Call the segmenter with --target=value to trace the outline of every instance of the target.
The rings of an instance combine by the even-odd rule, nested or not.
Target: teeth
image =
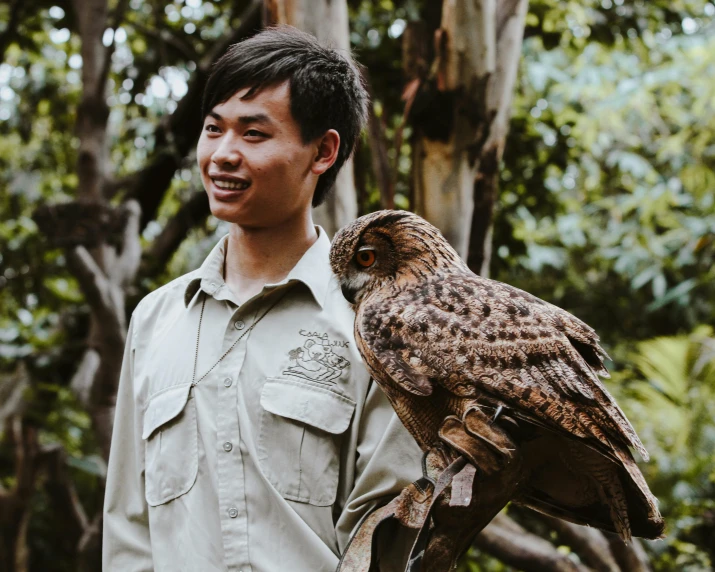
[[[213,181],[217,187],[223,190],[243,190],[249,187],[249,183],[243,182],[232,182],[213,179]]]

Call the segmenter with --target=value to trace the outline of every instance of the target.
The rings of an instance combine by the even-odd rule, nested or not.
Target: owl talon
[[[504,452],[495,448],[494,444],[485,439],[480,435],[475,435],[471,433],[462,421],[455,416],[448,416],[444,421],[438,432],[439,438],[453,450],[464,456],[471,463],[486,475],[490,475],[502,468],[503,464],[502,458]]]
[[[515,445],[509,434],[498,425],[494,425],[494,420],[485,415],[479,408],[472,408],[467,411],[463,417],[464,426],[468,434],[480,440],[499,456],[508,462],[514,457]],[[502,406],[499,406],[496,416],[501,413]]]
[[[490,424],[494,424],[496,422],[500,415],[503,409],[503,406],[501,405],[500,404],[497,408],[491,421]]]

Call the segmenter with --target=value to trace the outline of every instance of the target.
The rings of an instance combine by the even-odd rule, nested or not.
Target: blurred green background
[[[715,561],[715,98],[715,4],[698,0],[592,0],[574,1],[536,0],[530,1],[495,209],[491,277],[524,289],[577,315],[596,329],[613,360],[607,384],[637,430],[653,460],[640,465],[669,525],[665,540],[643,543],[652,570],[710,571]],[[77,200],[78,108],[83,94],[81,44],[76,15],[80,2],[37,0],[0,2],[0,463],[0,570],[63,571],[97,568],[80,556],[98,536],[87,533],[100,514],[106,465],[86,407],[70,384],[87,344],[90,310],[63,248],[52,242],[34,216],[39,206]],[[107,161],[112,171],[105,195],[110,206],[122,203],[142,169],[167,157],[174,162],[158,207],[142,225],[141,243],[146,251],[201,187],[190,139],[173,139],[169,125],[214,45],[240,24],[249,2],[216,0],[128,1],[121,21],[104,31],[103,43],[114,48],[106,84]],[[403,124],[402,36],[410,23],[427,18],[428,0],[349,1],[350,46],[369,74],[374,113],[392,170],[395,205],[411,209],[413,127]],[[125,286],[127,316],[145,293],[198,266],[217,238],[227,232],[226,225],[205,214],[189,227],[169,259],[158,266],[145,259],[135,281]],[[360,213],[380,208],[383,198],[370,151],[376,140],[365,133],[354,160]],[[524,511],[510,510],[508,514],[575,564],[587,566],[580,552],[547,523]],[[475,547],[463,567],[470,570],[509,570],[511,565]],[[23,475],[21,453],[37,459]],[[80,506],[83,519],[66,511],[66,506]]]

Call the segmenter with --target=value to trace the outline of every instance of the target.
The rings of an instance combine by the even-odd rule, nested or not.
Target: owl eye
[[[376,259],[374,251],[365,249],[367,250],[362,250],[357,253],[356,258],[357,263],[362,267],[367,268],[373,265]]]

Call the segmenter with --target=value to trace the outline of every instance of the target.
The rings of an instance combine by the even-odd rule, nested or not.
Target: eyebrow
[[[246,125],[259,123],[258,124],[272,125],[273,123],[269,116],[263,113],[256,113],[258,114],[243,116],[239,116],[235,119],[240,123]],[[214,111],[211,111],[207,114],[212,117],[218,121],[223,121],[224,119],[221,115]]]

